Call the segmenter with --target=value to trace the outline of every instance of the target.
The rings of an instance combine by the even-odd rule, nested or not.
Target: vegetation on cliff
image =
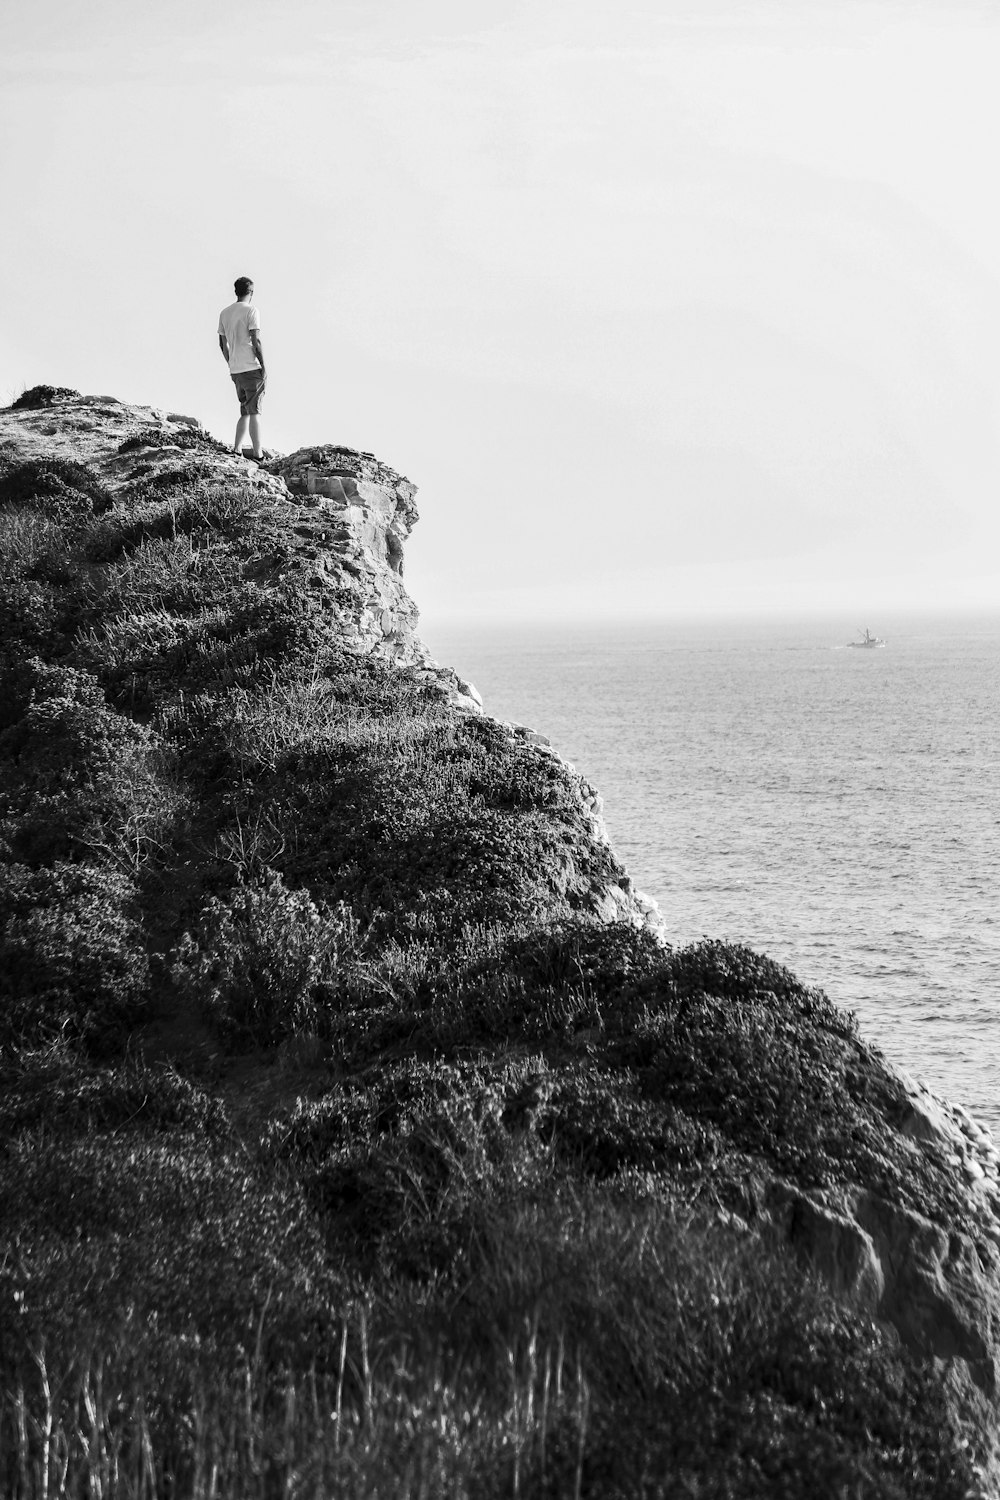
[[[206,437],[133,425],[101,464],[0,452],[0,1490],[16,1495],[456,1496],[967,1496],[973,1471],[932,1368],[875,1322],[845,1308],[757,1222],[762,1183],[859,1184],[950,1223],[964,1211],[942,1162],[896,1146],[883,1124],[903,1107],[899,1086],[841,1012],[764,957],[712,941],[675,953],[632,925],[597,921],[592,893],[627,876],[592,828],[576,777],[557,760],[492,720],[457,711],[412,665],[351,649],[318,595],[259,563],[282,545],[283,497],[240,473]]]

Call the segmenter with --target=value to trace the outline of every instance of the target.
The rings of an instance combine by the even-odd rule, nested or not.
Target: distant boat
[[[847,643],[849,647],[862,649],[869,648],[885,647],[886,643],[884,639],[872,635],[866,626],[861,639],[852,641]]]

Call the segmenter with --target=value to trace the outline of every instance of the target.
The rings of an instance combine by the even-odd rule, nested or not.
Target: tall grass
[[[0,556],[3,560],[4,572],[15,576],[33,570],[42,559],[57,557],[67,560],[71,553],[66,547],[62,527],[53,519],[34,510],[0,510]]]
[[[242,1355],[225,1363],[194,1333],[171,1343],[168,1361],[157,1348],[155,1331],[136,1329],[126,1346],[110,1349],[98,1334],[5,1344],[0,1399],[0,1487],[13,1500],[101,1496],[105,1500],[273,1500],[273,1496],[479,1500],[693,1495],[763,1500],[854,1494],[887,1500],[962,1500],[974,1493],[972,1468],[952,1434],[934,1381],[897,1353],[877,1330],[838,1311],[818,1286],[795,1277],[757,1240],[743,1244],[650,1203],[629,1227],[611,1205],[573,1195],[556,1208],[543,1202],[498,1233],[466,1277],[435,1285],[385,1283],[346,1303],[324,1346],[303,1342],[292,1363],[270,1360],[266,1299]]]
[[[470,1389],[459,1371],[449,1377],[440,1366],[416,1371],[404,1347],[375,1369],[365,1309],[344,1320],[334,1373],[265,1373],[255,1357],[224,1378],[193,1373],[168,1394],[147,1384],[141,1366],[93,1346],[82,1348],[70,1363],[37,1346],[0,1400],[0,1480],[6,1500],[48,1500],[52,1497],[93,1500],[157,1500],[165,1495],[192,1500],[359,1500],[363,1497],[450,1497],[461,1500],[552,1492],[578,1498],[582,1492],[590,1392],[579,1365],[567,1360],[563,1346],[541,1350],[529,1329],[522,1344],[510,1347],[504,1393],[498,1402]]]

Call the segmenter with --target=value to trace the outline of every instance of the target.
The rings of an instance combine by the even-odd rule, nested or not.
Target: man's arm
[[[254,354],[257,359],[261,369],[261,374],[266,374],[265,362],[262,345],[260,337],[260,333],[258,329],[250,329],[250,337]]]
[[[228,341],[225,334],[220,332],[218,337],[220,349],[228,364],[230,353]]]

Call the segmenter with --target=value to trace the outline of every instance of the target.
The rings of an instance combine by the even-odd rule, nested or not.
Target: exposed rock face
[[[837,1292],[847,1296],[858,1308],[891,1322],[909,1347],[944,1360],[963,1359],[975,1384],[991,1398],[996,1392],[1000,1352],[998,1313],[1000,1309],[1000,1257],[990,1239],[955,1230],[950,1233],[921,1214],[868,1193],[839,1189],[812,1196],[775,1181],[766,1190],[767,1211],[792,1245],[808,1259]]]
[[[342,626],[352,632],[360,649],[401,662],[426,664],[428,654],[415,635],[418,612],[403,586],[404,544],[417,518],[414,485],[369,454],[329,445],[301,450],[268,466],[286,483],[289,496],[300,508],[294,530],[307,540],[307,586],[319,590],[327,608],[335,610]]]
[[[782,1181],[770,1181],[763,1190],[760,1211],[792,1248],[840,1294],[863,1311],[891,1325],[907,1346],[938,1361],[943,1380],[957,1393],[964,1410],[977,1412],[976,1431],[987,1450],[986,1493],[1000,1495],[1000,1187],[997,1178],[998,1150],[989,1132],[977,1124],[963,1107],[950,1104],[908,1074],[898,1074],[906,1099],[900,1118],[885,1125],[912,1143],[912,1148],[950,1172],[964,1199],[963,1224],[947,1225],[872,1192],[848,1187],[807,1193]]]

